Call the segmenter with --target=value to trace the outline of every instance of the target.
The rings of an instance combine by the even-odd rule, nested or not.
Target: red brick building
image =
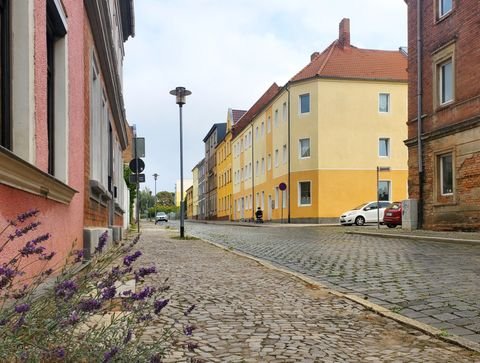
[[[408,139],[406,143],[409,149],[409,189],[410,197],[419,201],[419,221],[422,228],[442,230],[480,230],[480,76],[477,70],[480,63],[480,9],[477,0],[405,0],[408,5],[409,93]]]

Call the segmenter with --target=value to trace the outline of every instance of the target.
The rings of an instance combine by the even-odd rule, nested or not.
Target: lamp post
[[[180,197],[180,238],[184,238],[184,212],[183,189],[183,141],[182,118],[182,108],[186,101],[186,96],[191,95],[192,92],[188,90],[184,87],[176,87],[176,89],[170,91],[170,94],[176,96],[176,102],[179,106],[180,135]]]
[[[376,171],[377,169],[376,177],[377,175],[377,189],[377,213],[377,229],[381,228],[380,227],[380,219],[379,221],[380,215],[380,211],[379,213],[380,208],[379,201],[380,203],[379,186],[379,173],[382,172],[386,171],[390,171],[390,167],[383,167],[377,166]]]
[[[153,174],[153,175],[155,183],[155,187],[154,191],[155,191],[154,213],[154,221],[156,220],[157,206],[157,177],[160,176],[156,173]]]

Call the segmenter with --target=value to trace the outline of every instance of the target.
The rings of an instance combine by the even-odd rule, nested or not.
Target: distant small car
[[[399,225],[402,225],[402,206],[401,202],[393,202],[385,209],[384,213],[383,222],[390,228],[394,228]]]
[[[345,225],[350,225],[355,224],[360,227],[366,223],[377,223],[377,217],[379,214],[379,220],[383,222],[384,211],[387,206],[392,203],[389,201],[380,201],[379,204],[380,208],[379,211],[377,205],[378,205],[377,201],[370,202],[364,203],[350,210],[343,213],[342,214],[339,219],[340,224]]]
[[[162,212],[157,212],[155,219],[155,224],[156,224],[161,221],[168,222],[168,217],[166,213]]]

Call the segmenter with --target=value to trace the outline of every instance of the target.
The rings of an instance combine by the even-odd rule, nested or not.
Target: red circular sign
[[[287,189],[287,185],[286,184],[282,182],[282,183],[279,184],[279,188],[282,192],[283,191]]]

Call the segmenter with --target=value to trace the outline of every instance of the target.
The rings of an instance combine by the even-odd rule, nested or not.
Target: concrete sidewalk
[[[175,326],[181,329],[185,324],[192,324],[196,327],[191,337],[180,336],[166,362],[385,362],[480,362],[480,355],[430,336],[418,330],[373,313],[363,306],[319,286],[315,283],[309,284],[289,274],[266,267],[251,259],[199,240],[178,240],[170,238],[175,234],[163,228],[146,226],[138,246],[144,254],[140,259],[144,265],[156,265],[159,272],[150,282],[161,282],[168,276],[171,288],[168,293],[171,303],[165,309],[161,319],[151,326],[149,334],[153,336],[162,331],[165,326]],[[190,353],[182,348],[187,341],[198,343],[198,348]],[[188,318],[177,313],[183,311],[191,304],[196,304],[195,308]]]

